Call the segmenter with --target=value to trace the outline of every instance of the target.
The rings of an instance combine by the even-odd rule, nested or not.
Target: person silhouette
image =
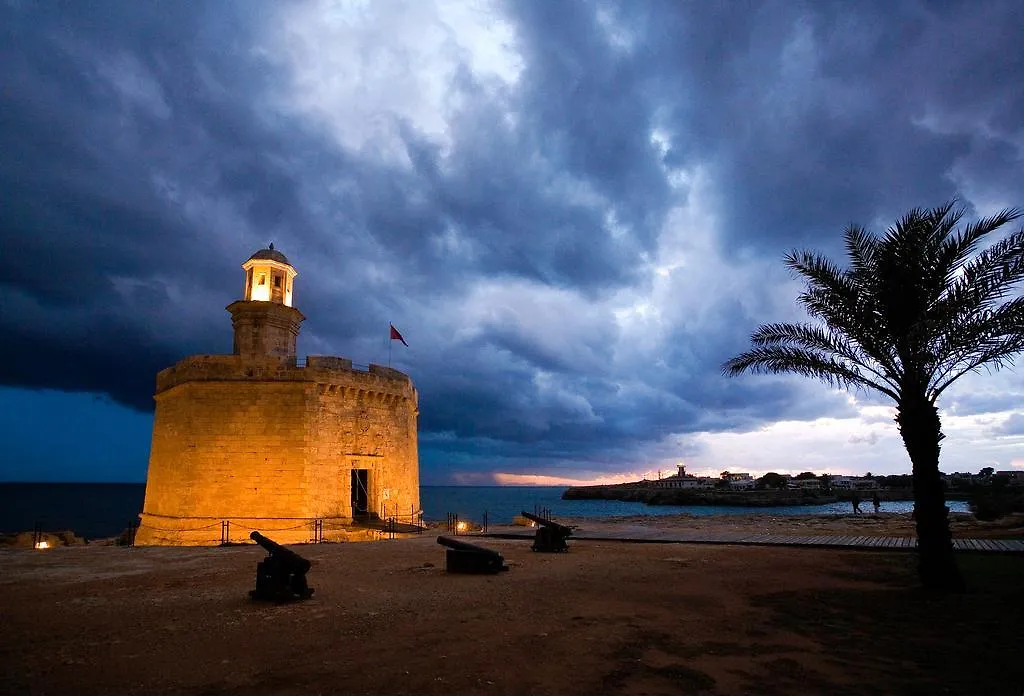
[[[879,496],[876,491],[873,496],[872,502],[874,509],[875,514],[879,513],[880,507],[880,500]]]
[[[860,499],[858,494],[854,493],[851,498],[852,507],[855,514],[861,513],[860,504]]]

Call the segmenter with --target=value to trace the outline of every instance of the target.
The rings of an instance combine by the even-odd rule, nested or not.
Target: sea
[[[564,487],[515,487],[421,486],[421,503],[427,521],[444,521],[448,514],[456,514],[463,520],[481,522],[486,514],[489,524],[507,524],[521,512],[545,512],[556,518],[603,518],[642,515],[656,516],[686,514],[698,516],[711,515],[830,515],[851,514],[849,502],[809,506],[786,506],[758,508],[710,506],[651,506],[643,503],[599,500],[561,500]],[[144,497],[145,483],[0,483],[0,533],[30,531],[38,524],[46,531],[73,530],[78,536],[90,539],[117,536],[131,524],[137,524]],[[881,511],[905,513],[912,511],[913,501],[883,501]],[[951,512],[968,512],[967,504],[962,501],[948,501]],[[870,510],[870,503],[863,503],[861,507]]]

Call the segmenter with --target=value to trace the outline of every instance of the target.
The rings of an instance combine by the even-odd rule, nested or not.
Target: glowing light
[[[242,267],[251,277],[251,282],[247,283],[245,299],[249,301],[274,302],[291,307],[293,300],[293,282],[298,273],[291,265],[268,259],[249,259]]]
[[[459,521],[456,526],[457,531],[462,532],[467,530],[468,529],[468,525],[467,523],[463,521]]]
[[[257,273],[255,279],[254,286],[251,292],[251,301],[270,301],[270,288],[267,282],[266,273]]]
[[[49,548],[49,544],[48,541],[42,540],[44,541],[40,541],[35,544],[34,548],[39,549],[45,549]]]

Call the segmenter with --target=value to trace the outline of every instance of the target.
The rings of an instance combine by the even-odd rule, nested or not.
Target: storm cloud
[[[241,262],[271,241],[297,266],[296,304],[306,316],[299,353],[344,355],[360,363],[387,361],[387,323],[398,325],[411,347],[395,346],[391,362],[411,374],[421,393],[421,449],[425,481],[488,481],[495,472],[585,477],[662,467],[682,459],[717,468],[715,436],[751,437],[780,422],[832,419],[854,423],[835,443],[883,445],[864,411],[882,403],[792,378],[722,378],[719,365],[742,349],[760,321],[797,319],[797,286],[779,261],[790,248],[808,246],[840,256],[841,229],[855,221],[879,231],[903,211],[957,197],[975,214],[1024,203],[1024,53],[1018,45],[1024,10],[1019,2],[735,3],[392,0],[315,0],[287,3],[224,0],[216,2],[0,2],[0,236],[0,386],[31,390],[97,394],[141,413],[151,411],[154,373],[188,354],[229,352],[232,332],[225,307],[241,293]],[[1021,380],[1011,373],[979,392],[949,392],[950,412],[964,416],[1018,408]],[[871,470],[906,470],[898,452]],[[1022,452],[1003,449],[1003,466]]]

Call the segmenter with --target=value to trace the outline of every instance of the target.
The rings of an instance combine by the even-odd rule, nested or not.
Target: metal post
[[[225,520],[221,522],[221,544],[224,545],[230,543],[230,521]]]

